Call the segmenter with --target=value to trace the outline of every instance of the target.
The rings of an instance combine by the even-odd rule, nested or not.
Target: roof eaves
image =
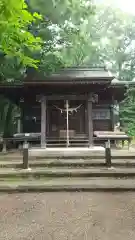
[[[21,84],[0,84],[0,88],[22,88],[24,84],[19,85]]]
[[[36,80],[38,79],[30,80],[24,81],[24,84],[30,83],[34,82],[32,83],[38,83],[36,84],[41,83],[39,84],[43,83],[41,84],[50,83],[56,83],[58,82],[63,83],[68,82],[66,83],[71,82],[83,82],[85,83],[86,81],[90,83],[94,81],[98,82],[103,81],[111,82],[109,81],[113,80],[114,77],[113,76],[107,77],[108,76],[104,77],[94,77],[96,76],[90,77],[83,77],[85,78],[79,77],[73,78],[68,76],[64,77],[57,76],[59,77],[55,78],[57,77],[52,77],[52,76],[45,79]]]

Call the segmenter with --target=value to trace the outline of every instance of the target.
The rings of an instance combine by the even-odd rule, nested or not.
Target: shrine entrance
[[[62,138],[76,138],[77,136],[84,135],[85,133],[85,105],[86,105],[85,101],[73,100],[67,101],[69,100],[61,100],[59,101],[54,101],[56,102],[51,101],[49,104],[48,113],[50,121],[49,122],[49,135],[53,137]]]
[[[88,141],[88,145],[89,147],[93,146],[93,131],[92,108],[92,103],[96,101],[97,101],[97,95],[91,93],[86,96],[79,96],[79,98],[84,98],[82,99],[76,99],[75,95],[75,99],[71,99],[65,100],[65,95],[63,99],[58,99],[54,100],[50,99],[46,99],[44,95],[41,98],[41,147],[46,148],[47,140],[49,138],[54,138],[51,140],[55,141],[64,139],[64,142],[65,140],[67,148],[70,144],[70,140],[76,141],[81,139],[81,143],[83,139]]]

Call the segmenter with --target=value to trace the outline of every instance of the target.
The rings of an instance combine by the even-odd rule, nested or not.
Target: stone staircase
[[[128,191],[131,190],[135,190],[135,156],[134,152],[122,151],[112,152],[112,168],[106,168],[105,160],[103,155],[80,158],[62,157],[64,158],[41,158],[29,157],[29,169],[22,169],[22,153],[14,154],[0,155],[0,191],[42,191],[92,191],[105,190],[109,191],[118,190]]]

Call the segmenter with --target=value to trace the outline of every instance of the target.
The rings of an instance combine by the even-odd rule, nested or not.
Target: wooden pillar
[[[46,113],[46,129],[47,127],[46,132],[46,136],[48,137],[50,133],[49,119],[49,111],[50,113],[49,109],[50,110],[48,106]]]
[[[119,125],[120,120],[119,117],[119,105],[117,101],[117,99],[116,101],[113,97],[112,111],[112,121],[113,129],[114,131],[119,130],[120,126]]]
[[[113,105],[111,105],[110,110],[110,119],[111,125],[111,129],[113,132],[115,128],[115,124],[114,113]]]
[[[88,120],[88,136],[89,146],[88,144],[89,147],[93,146],[93,126],[92,111],[92,96],[90,95],[89,94],[87,102],[87,106]]]
[[[46,100],[45,96],[42,96],[41,99],[41,146],[42,148],[46,148]]]
[[[69,109],[68,111],[69,108],[69,104],[67,99],[66,101],[66,147],[69,147]]]
[[[114,104],[115,100],[114,102],[114,96],[112,96],[112,99],[110,108],[110,112],[111,120],[110,118],[112,130],[113,132],[115,129],[115,121],[114,108]]]
[[[21,133],[21,119],[19,117],[17,120],[17,133]]]

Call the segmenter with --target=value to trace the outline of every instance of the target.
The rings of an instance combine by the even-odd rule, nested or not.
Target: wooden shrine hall
[[[24,81],[4,84],[0,84],[0,94],[2,94],[20,107],[21,110],[20,123],[18,130],[15,136],[20,136],[24,133],[32,137],[37,136],[42,148],[46,148],[47,144],[51,142],[56,144],[57,143],[64,142],[65,146],[68,147],[74,142],[78,143],[85,141],[90,148],[93,144],[94,138],[94,132],[99,131],[114,131],[115,127],[119,121],[119,103],[124,97],[126,86],[112,76],[111,73],[104,68],[87,68],[85,67],[81,68],[71,68],[63,69],[57,73],[53,74],[50,76],[41,76],[37,71],[29,70],[26,78]]]

